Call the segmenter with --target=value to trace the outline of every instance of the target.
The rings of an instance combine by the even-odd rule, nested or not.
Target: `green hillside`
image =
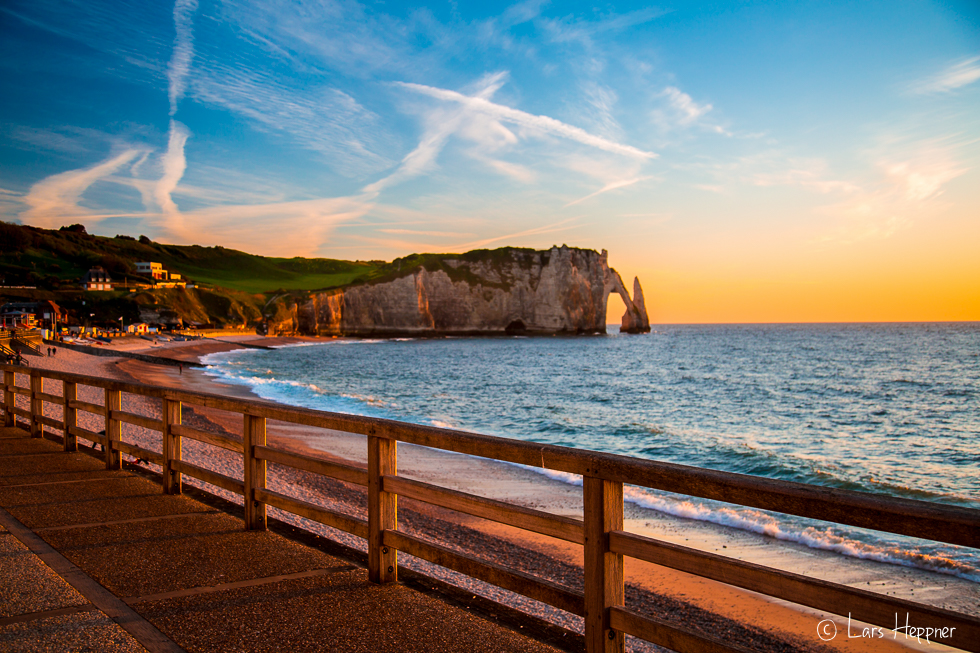
[[[221,247],[182,246],[157,243],[143,237],[138,240],[128,236],[105,237],[90,235],[79,225],[49,230],[0,222],[0,273],[4,278],[4,285],[34,285],[52,290],[79,283],[88,269],[101,265],[116,281],[140,280],[134,264],[138,261],[154,261],[196,283],[252,293],[265,293],[280,290],[306,291],[330,288],[348,284],[375,271],[378,264],[327,259],[281,258],[263,257]]]

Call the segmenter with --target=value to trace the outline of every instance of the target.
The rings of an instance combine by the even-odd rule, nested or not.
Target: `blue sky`
[[[731,2],[652,5],[526,2],[514,4],[179,0],[175,3],[8,0],[0,8],[0,219],[53,228],[79,221],[100,235],[143,234],[164,242],[219,244],[261,254],[386,259],[417,251],[453,251],[507,245],[546,247],[555,243],[609,249],[611,264],[658,287],[665,320],[708,320],[725,305],[730,319],[740,319],[736,306],[790,305],[809,290],[827,301],[856,284],[867,293],[893,279],[888,298],[924,275],[962,290],[942,301],[980,307],[973,276],[979,258],[980,10],[974,2]],[[922,316],[937,315],[923,287]]]

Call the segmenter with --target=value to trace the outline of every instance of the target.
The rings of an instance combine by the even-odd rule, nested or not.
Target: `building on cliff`
[[[394,261],[388,273],[371,281],[313,294],[267,321],[268,333],[295,333],[311,335],[399,336],[523,334],[536,335],[606,333],[606,304],[611,291],[619,294],[627,308],[621,331],[631,333],[649,332],[649,321],[638,278],[634,282],[634,295],[632,299],[617,271],[608,267],[607,252],[558,246],[542,251],[513,248],[479,250],[459,255],[422,255]]]

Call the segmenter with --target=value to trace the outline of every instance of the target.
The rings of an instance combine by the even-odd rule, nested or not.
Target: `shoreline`
[[[776,567],[888,593],[938,605],[949,604],[934,585],[942,581],[957,581],[980,587],[963,580],[877,562],[854,560],[847,571],[841,569],[840,555],[708,523],[678,518],[627,503],[626,530],[693,547]],[[816,650],[830,645],[833,650],[904,650],[903,641],[853,639],[821,643],[816,634],[817,623],[826,616],[811,610],[704,579],[633,560],[627,560],[627,580],[632,586],[721,616],[763,631],[779,631],[800,646]],[[581,492],[578,487],[514,465],[402,444],[399,448],[399,473],[438,485],[569,516],[581,516]],[[558,540],[403,499],[407,510],[443,522],[443,529],[456,526],[536,553],[569,566],[581,568],[582,548]],[[178,369],[136,360],[100,358],[96,363],[112,376],[125,376],[142,383],[180,387],[252,399],[261,399],[246,386],[222,383],[198,368]],[[269,443],[296,451],[363,463],[366,451],[363,437],[286,424],[269,422]],[[240,349],[239,344],[222,339],[216,342],[168,343],[140,353],[164,353],[169,357],[196,360],[210,353]],[[241,433],[240,421],[216,411],[194,407],[190,414],[231,433]],[[213,449],[190,446],[187,453],[220,465],[230,462]],[[286,341],[279,345],[328,342],[332,339],[266,339],[256,336],[249,338],[271,346],[270,340]],[[284,474],[281,480],[293,486],[300,475]],[[923,645],[920,650],[937,650],[945,647]],[[326,499],[323,492],[315,492],[320,503]],[[846,619],[836,618],[840,627],[846,627]],[[349,501],[340,511],[352,509]],[[957,604],[952,609],[968,611]]]

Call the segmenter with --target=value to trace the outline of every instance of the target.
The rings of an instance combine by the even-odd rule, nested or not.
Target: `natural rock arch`
[[[605,285],[605,297],[603,303],[603,311],[606,311],[609,294],[614,291],[621,297],[627,309],[623,316],[620,329],[620,333],[646,333],[650,331],[649,320],[645,305],[645,301],[638,277],[634,277],[634,290],[632,299],[619,274],[616,270],[607,267],[608,273]],[[605,258],[607,253],[604,249],[601,254]]]

